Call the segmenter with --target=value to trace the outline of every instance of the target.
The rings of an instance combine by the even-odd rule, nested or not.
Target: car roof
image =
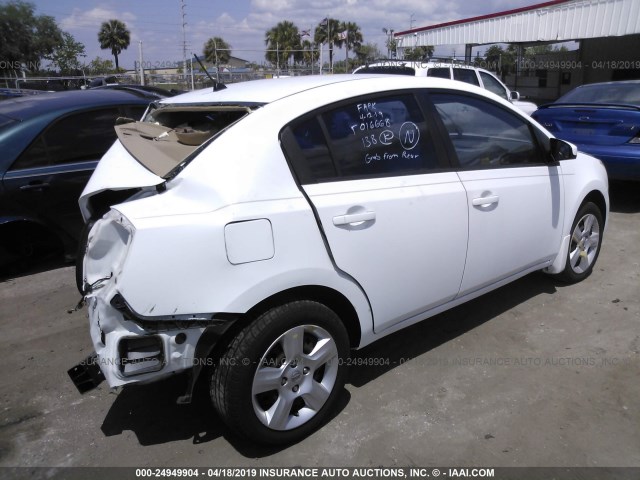
[[[315,75],[272,79],[256,80],[234,84],[226,85],[226,88],[214,92],[211,87],[190,92],[160,101],[161,104],[218,103],[226,103],[263,104],[270,103],[288,96],[327,85],[340,83],[361,81],[365,80],[366,75],[356,76],[348,74],[340,74],[336,75]]]
[[[91,87],[91,89],[105,89],[131,91],[145,93],[155,98],[164,98],[171,97],[184,92],[180,92],[176,90],[169,90],[158,87],[146,85],[143,86],[135,84],[108,84],[106,85],[102,85],[95,87]]]
[[[472,69],[480,69],[472,65],[447,61],[429,60],[387,60],[368,64],[357,68],[356,70],[365,69],[368,67],[400,67],[404,66],[416,69],[424,69],[433,68],[450,67]]]
[[[197,104],[226,105],[262,105],[275,102],[284,98],[307,92],[313,94],[312,90],[326,86],[344,84],[344,91],[352,92],[361,89],[363,93],[369,92],[410,88],[446,88],[451,90],[470,91],[485,96],[490,96],[486,90],[460,81],[433,77],[421,77],[401,75],[375,74],[345,74],[302,76],[274,80],[274,79],[257,80],[227,85],[224,89],[214,91],[211,87],[164,99],[157,103],[161,105]]]
[[[636,79],[634,80],[627,80],[613,81],[593,83],[586,84],[576,87],[576,89],[579,88],[598,86],[603,86],[607,85],[613,87],[625,84],[636,84],[636,85],[640,84],[640,79]]]
[[[125,104],[147,104],[157,99],[156,95],[126,90],[106,89],[104,90],[78,90],[46,93],[39,95],[33,95],[7,100],[0,103],[0,115],[22,121],[27,120],[45,114],[56,112],[61,114],[66,112],[87,109],[94,107]]]

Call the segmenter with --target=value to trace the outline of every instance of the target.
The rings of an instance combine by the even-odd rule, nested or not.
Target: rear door
[[[78,204],[78,198],[101,157],[117,138],[114,128],[116,118],[124,113],[132,113],[140,115],[145,108],[141,106],[126,107],[134,110],[124,112],[116,106],[71,114],[54,122],[20,155],[6,173],[3,180],[6,197],[22,211],[64,232],[73,238],[78,238],[83,223]]]
[[[464,275],[459,297],[533,268],[541,268],[549,264],[559,251],[564,213],[561,172],[559,165],[549,164],[532,126],[518,115],[488,99],[473,95],[444,91],[430,95],[449,135],[459,166],[459,176],[466,191],[469,210],[469,244]]]
[[[465,192],[456,174],[446,164],[444,151],[433,141],[431,128],[413,93],[399,93],[356,99],[314,114],[291,125],[283,134],[283,142],[294,171],[314,208],[336,266],[359,283],[368,297],[372,308],[376,332],[453,299],[458,291],[464,267],[467,243],[467,209]]]

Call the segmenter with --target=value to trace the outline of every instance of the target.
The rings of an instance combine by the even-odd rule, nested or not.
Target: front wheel
[[[571,236],[565,270],[556,276],[562,280],[569,283],[575,283],[581,281],[590,275],[593,269],[599,254],[601,245],[604,224],[602,214],[599,208],[593,202],[587,202],[580,208],[572,225]]]
[[[327,417],[344,386],[344,369],[342,360],[347,357],[349,351],[348,336],[345,328],[337,315],[325,305],[311,301],[295,301],[272,309],[263,314],[239,333],[219,360],[211,379],[211,394],[214,405],[223,419],[233,430],[254,441],[275,444],[290,443],[302,439],[318,427]]]

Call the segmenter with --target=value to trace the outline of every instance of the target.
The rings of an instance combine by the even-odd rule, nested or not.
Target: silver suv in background
[[[450,79],[461,81],[483,88],[505,99],[528,115],[530,115],[537,109],[537,105],[532,102],[522,101],[518,92],[509,90],[494,74],[484,69],[455,63],[431,61],[427,62],[422,61],[389,60],[360,67],[354,70],[354,74],[374,73],[395,74],[423,77],[432,77]]]

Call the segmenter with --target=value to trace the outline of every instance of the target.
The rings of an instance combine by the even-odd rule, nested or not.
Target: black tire
[[[214,406],[226,424],[235,432],[255,442],[271,444],[288,444],[298,441],[311,433],[325,421],[344,386],[345,372],[343,361],[349,354],[348,334],[339,317],[325,305],[313,301],[301,300],[275,307],[260,316],[247,326],[232,340],[216,366],[211,379],[211,396]],[[269,378],[264,392],[253,394],[260,388],[258,378],[267,373],[274,373],[273,379]],[[330,360],[321,365],[322,360],[313,364],[311,360],[312,354],[322,352]],[[294,352],[298,347],[302,353],[286,358],[285,349]],[[282,415],[277,414],[280,405]],[[269,420],[270,410],[273,414]]]
[[[54,233],[42,226],[34,223],[18,222],[5,225],[0,231],[0,240],[2,244],[0,248],[0,260],[14,271],[24,271],[52,258],[62,257],[63,249],[62,242]]]
[[[560,273],[556,275],[556,278],[567,283],[576,283],[582,281],[591,274],[599,255],[603,236],[603,231],[604,225],[602,213],[598,206],[591,202],[586,202],[580,208],[572,224],[570,232],[571,237],[566,262],[565,269]]]

